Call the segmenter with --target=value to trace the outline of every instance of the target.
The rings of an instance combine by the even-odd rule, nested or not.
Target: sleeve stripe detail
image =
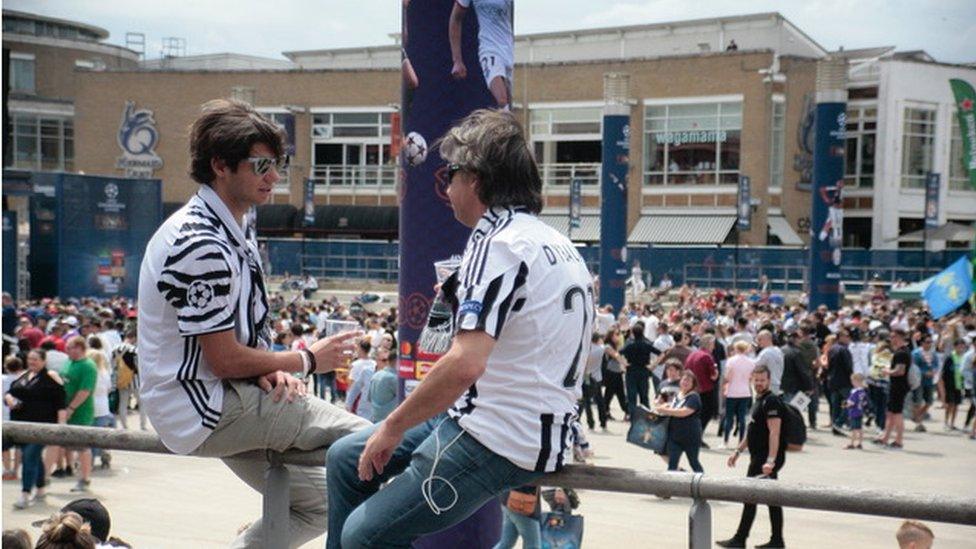
[[[177,378],[187,395],[193,407],[201,417],[202,424],[211,429],[215,427],[220,417],[220,413],[209,408],[207,401],[200,392],[201,387],[192,382],[192,374],[188,373],[195,361],[199,359],[198,354],[200,350],[196,337],[191,337],[184,340],[183,362],[177,374]]]
[[[485,240],[487,240],[479,260],[479,266],[475,284],[480,284],[482,280],[487,263],[488,252],[491,244],[490,240],[499,233],[510,225],[513,219],[514,218],[510,216],[507,220],[503,222],[490,238]]]
[[[554,415],[550,413],[540,415],[541,430],[540,443],[540,448],[534,472],[545,472],[546,468],[551,452],[551,436],[552,426],[554,419]]]
[[[482,309],[478,317],[475,330],[485,330],[488,318],[493,315],[495,303],[497,299],[504,281],[504,274],[497,277],[490,282],[486,290],[482,303]],[[494,334],[488,333],[497,339],[497,333]]]
[[[519,271],[516,276],[511,290],[500,304],[497,317],[494,333],[496,336],[500,335],[516,293],[524,286],[528,273],[528,266],[524,261],[520,263]]]
[[[176,271],[172,269],[164,269],[160,275],[170,275],[179,282],[186,284],[190,284],[195,281],[202,280],[216,280],[224,278],[229,278],[233,275],[230,270],[223,270],[215,271],[199,274],[187,274]]]
[[[197,238],[191,243],[173,255],[168,256],[162,267],[168,267],[178,262],[191,253],[202,247],[217,246],[226,251],[226,247],[214,238]],[[224,259],[223,255],[216,257],[214,256],[215,252],[210,252],[197,259]]]

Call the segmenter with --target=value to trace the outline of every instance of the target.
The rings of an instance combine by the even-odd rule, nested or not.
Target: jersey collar
[[[210,186],[205,185],[201,185],[197,195],[218,217],[231,235],[241,248],[245,249],[247,240],[243,230],[243,219],[235,219],[233,215],[219,196]]]

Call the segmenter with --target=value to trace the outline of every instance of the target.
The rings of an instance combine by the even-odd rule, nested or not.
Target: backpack
[[[135,375],[135,371],[127,364],[124,358],[126,353],[124,352],[115,352],[116,388],[119,389],[128,389],[132,387]]]
[[[785,438],[787,451],[802,451],[804,445],[807,439],[807,435],[806,426],[802,414],[798,409],[782,400],[784,412],[785,411],[782,424],[781,435]]]

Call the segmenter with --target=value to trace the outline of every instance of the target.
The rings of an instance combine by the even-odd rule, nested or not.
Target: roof
[[[648,243],[657,244],[721,244],[726,240],[736,221],[736,217],[731,215],[645,215],[640,218],[628,238],[628,242],[644,244]]]
[[[109,31],[101,27],[75,21],[45,16],[37,14],[15,10],[3,9],[2,12],[4,18],[11,17],[15,17],[33,20],[53,23],[66,26],[71,26],[95,34],[100,41],[109,38]]]
[[[148,70],[286,70],[298,68],[295,64],[288,60],[263,57],[236,53],[226,52],[200,55],[162,58],[147,60],[140,63],[140,68]]]

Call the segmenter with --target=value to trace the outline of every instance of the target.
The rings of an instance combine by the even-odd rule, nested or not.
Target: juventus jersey
[[[496,62],[506,67],[514,67],[513,0],[454,0],[462,7],[469,8],[473,5],[479,23],[479,59],[488,56],[496,56]]]
[[[256,348],[269,348],[268,307],[259,255],[252,231],[242,226],[242,220],[235,219],[217,194],[209,186],[201,186],[199,191],[161,226],[149,241],[141,267],[139,284],[138,347],[141,403],[165,445],[175,453],[190,453],[202,443],[217,425],[222,410],[223,386],[203,357],[198,337],[210,333],[233,330],[239,343]]]
[[[483,375],[448,411],[470,435],[490,449],[523,469],[544,472],[560,470],[568,453],[571,425],[589,349],[594,317],[592,280],[584,261],[570,241],[534,216],[520,209],[493,208],[480,220],[470,236],[458,271],[445,282],[444,291],[455,309],[458,330],[481,330],[496,340]]]

